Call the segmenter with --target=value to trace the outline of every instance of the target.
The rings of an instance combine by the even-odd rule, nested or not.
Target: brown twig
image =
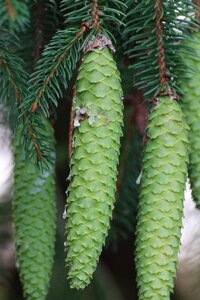
[[[163,27],[163,23],[164,19],[162,15],[162,0],[155,0],[155,7],[154,5],[155,11],[155,18],[156,28],[157,44],[159,51],[158,56],[159,76],[160,82],[160,86],[156,96],[157,97],[164,95],[168,95],[171,99],[176,100],[180,99],[179,98],[173,91],[170,86],[167,76],[167,71],[165,55],[165,37]],[[157,98],[153,98],[151,103],[154,104],[157,102]]]
[[[96,31],[100,30],[101,26],[100,24],[100,20],[99,16],[101,15],[101,11],[99,10],[99,6],[97,1],[94,0],[93,3],[93,5],[91,9],[91,13],[90,11],[92,17],[92,21],[94,25],[95,30],[98,30]]]
[[[11,0],[5,0],[6,5],[7,9],[9,15],[13,22],[14,21],[16,20],[16,16],[14,8],[10,1]]]
[[[29,123],[28,128],[29,134],[30,136],[35,150],[38,158],[40,160],[42,160],[43,155],[37,142],[37,140],[35,134],[34,135],[32,127]],[[27,116],[26,114],[26,118],[28,118]]]
[[[165,37],[164,36],[162,21],[162,0],[155,0],[155,16],[156,28],[157,44],[159,51],[158,57],[159,71],[160,85],[162,90],[161,92],[165,93],[168,89],[168,82],[166,76],[166,65],[165,58],[164,41]]]

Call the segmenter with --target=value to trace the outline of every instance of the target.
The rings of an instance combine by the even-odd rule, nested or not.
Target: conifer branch
[[[127,47],[126,53],[130,59],[134,59],[132,66],[136,72],[136,84],[141,88],[145,89],[145,93],[148,98],[154,97],[165,91],[165,94],[169,94],[173,96],[181,93],[176,84],[176,71],[182,67],[179,63],[180,54],[177,48],[178,45],[183,38],[183,34],[186,34],[190,29],[195,30],[196,23],[194,18],[195,12],[195,6],[191,1],[187,0],[177,1],[178,2],[164,0],[130,1],[128,0],[127,26],[124,32],[126,37],[125,47]]]
[[[23,63],[18,57],[10,52],[6,43],[9,39],[14,39],[14,41],[12,41],[12,46],[17,46],[17,42],[16,41],[15,36],[7,36],[7,33],[3,31],[2,34],[0,41],[0,64],[2,68],[1,69],[1,79],[3,88],[2,90],[1,97],[1,101],[8,104],[9,99],[14,93],[14,97],[18,103],[19,104],[23,103],[22,102],[22,98],[26,95],[27,87],[27,80],[28,76],[22,67]],[[10,43],[9,46],[11,46]]]
[[[63,0],[61,6],[63,11],[66,10],[65,16],[67,29],[57,31],[57,32],[43,52],[36,66],[35,70],[29,83],[30,89],[27,97],[20,107],[24,112],[28,112],[31,124],[35,123],[35,118],[37,118],[37,114],[44,114],[47,118],[58,104],[58,99],[62,97],[62,92],[67,89],[69,81],[70,81],[80,59],[82,54],[82,46],[86,47],[92,36],[97,36],[101,32],[106,34],[102,20],[106,20],[112,23],[116,19],[119,25],[123,24],[118,17],[124,14],[120,11],[121,5],[124,6],[121,1],[112,2],[109,7],[107,1],[86,1],[86,3],[82,1],[65,1]],[[68,28],[69,22],[71,27]]]
[[[30,25],[22,36],[20,36],[20,48],[17,53],[26,63],[26,69],[29,73],[33,73],[34,68],[36,67],[36,63],[39,59],[44,48],[50,41],[53,36],[54,36],[58,26],[58,6],[55,0],[42,0],[38,1],[34,1],[29,5],[30,9]]]
[[[14,8],[11,2],[9,1],[11,0],[5,0],[5,3],[7,8],[8,14],[13,21],[17,20],[16,19],[16,16]]]
[[[58,31],[43,53],[41,58],[37,65],[36,70],[30,82],[32,87],[27,100],[23,105],[24,109],[33,113],[40,108],[47,117],[49,116],[49,111],[53,106],[57,106],[57,99],[62,96],[61,83],[62,82],[65,89],[66,89],[81,55],[81,48],[83,40],[88,38],[93,34],[98,33],[101,29],[101,21],[99,17],[102,12],[102,10],[97,1],[89,1],[87,5],[83,5],[83,1],[79,1],[75,4],[70,1],[63,1],[62,4],[63,11],[68,3],[67,9],[73,9],[64,16],[68,17],[68,21],[79,23],[79,27],[75,27],[74,29],[66,29]],[[77,17],[77,9],[74,13],[74,8],[79,7],[79,13]],[[113,15],[113,7],[111,11]],[[87,32],[86,36],[83,35]],[[117,3],[118,7],[119,3]]]
[[[99,21],[103,29],[109,32],[113,30],[118,26],[125,26],[123,21],[125,16],[125,11],[127,7],[126,2],[119,0],[100,0],[102,1],[89,0],[85,1],[79,0],[75,2],[71,0],[62,0],[61,7],[65,17],[65,24],[75,25],[75,26],[80,24],[80,22],[87,22],[90,18],[90,14],[91,10],[96,11],[96,9],[101,12]],[[79,14],[77,15],[76,11],[79,11]]]
[[[0,0],[0,27],[4,26],[6,28],[10,31],[15,32],[17,32],[22,31],[26,29],[30,20],[30,14],[28,4],[24,1],[12,0],[14,1],[6,0]]]
[[[155,15],[156,29],[157,41],[157,45],[159,50],[158,57],[159,72],[160,82],[160,86],[161,90],[163,85],[163,92],[165,91],[166,93],[168,86],[168,84],[166,76],[167,71],[166,69],[165,54],[164,35],[162,23],[162,0],[155,0]]]
[[[10,88],[13,89],[14,93],[14,99],[15,97],[17,103],[12,104],[13,106],[17,104],[17,106],[20,106],[23,102],[23,98],[22,94],[25,94],[23,90],[22,89],[22,82],[18,82],[19,78],[16,77],[16,71],[12,66],[12,60],[9,64],[8,58],[10,60],[11,56],[11,54],[9,54],[9,58],[7,55],[1,56],[0,57],[0,64],[4,70],[8,77],[8,80],[10,84]],[[37,140],[36,136],[30,123],[28,119],[28,117],[26,113],[22,110],[22,112],[26,121],[28,129],[28,133],[29,135],[37,155],[38,159],[41,160],[42,156],[42,154],[39,146]],[[23,70],[22,71],[21,66],[22,65],[18,64],[17,73],[20,69],[20,76],[22,76],[27,77]],[[6,100],[8,100],[10,95],[6,94],[5,95]],[[23,85],[25,82],[23,79]],[[26,89],[24,86],[23,87],[23,89]]]
[[[33,113],[40,108],[47,117],[49,117],[49,111],[52,106],[57,106],[57,99],[62,96],[62,92],[61,85],[66,89],[74,71],[78,62],[80,58],[81,45],[82,35],[79,35],[79,32],[66,30],[59,30],[48,46],[44,51],[41,58],[38,62],[36,69],[30,82],[33,87],[31,88],[29,96],[23,106],[24,109]]]
[[[3,43],[3,37],[0,41],[0,78],[2,90],[0,101],[10,108],[10,119],[13,130],[15,130],[18,125],[16,121],[16,118],[20,113],[23,114],[24,122],[26,125],[26,129],[25,129],[29,143],[28,145],[29,149],[31,144],[35,151],[38,161],[42,159],[44,151],[44,149],[41,144],[37,137],[37,127],[33,127],[29,119],[28,114],[24,110],[20,108],[23,103],[23,101],[27,94],[28,88],[27,89],[28,74],[24,71],[22,67],[23,63],[16,55],[9,52],[5,43]]]

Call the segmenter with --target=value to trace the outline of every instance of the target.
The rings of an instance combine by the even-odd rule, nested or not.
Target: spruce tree
[[[195,4],[189,0],[85,0],[62,0],[6,1],[0,0],[0,103],[4,105],[13,134],[13,151],[15,160],[13,192],[13,217],[17,260],[19,264],[19,272],[26,300],[39,300],[46,299],[50,282],[55,246],[56,213],[55,180],[55,141],[52,123],[57,117],[57,109],[63,99],[72,94],[68,136],[69,152],[69,171],[66,203],[63,216],[66,220],[65,231],[66,264],[67,276],[71,288],[84,289],[91,281],[107,237],[107,245],[117,248],[124,239],[132,239],[136,231],[135,259],[140,300],[170,299],[174,280],[181,233],[184,190],[187,177],[188,151],[189,155],[189,172],[195,200],[199,206],[199,147],[198,104],[199,90],[198,86],[199,60],[197,53],[200,45]],[[139,110],[137,102],[128,103],[129,95],[136,89],[141,91],[144,109]],[[144,121],[142,127],[136,119],[138,114]],[[144,127],[147,110],[149,115],[145,133]]]

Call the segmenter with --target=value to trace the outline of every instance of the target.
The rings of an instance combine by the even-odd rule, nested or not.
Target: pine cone
[[[139,300],[164,300],[170,299],[170,293],[173,288],[173,283],[175,275],[177,259],[180,241],[184,192],[187,173],[187,149],[188,145],[187,134],[187,127],[179,104],[167,97],[161,97],[159,101],[154,108],[150,116],[147,131],[148,139],[145,146],[141,179],[139,208],[137,228],[136,249],[136,258],[137,278],[139,289]]]
[[[54,168],[55,164],[55,153],[52,153],[52,160],[54,163],[49,170],[46,166],[42,171],[38,169],[33,161],[27,160],[26,155],[20,146],[19,141],[20,132],[18,132],[15,144],[15,165],[14,174],[15,178],[14,187],[13,212],[15,235],[16,249],[17,263],[19,266],[19,272],[23,287],[25,296],[27,300],[44,300],[48,292],[49,283],[51,274],[54,252],[56,220],[55,185],[55,172]],[[51,139],[53,134],[50,127],[48,127],[49,135]]]
[[[83,62],[80,68],[77,80],[76,87],[77,92],[73,109],[76,115],[74,123],[77,127],[74,129],[73,142],[73,151],[71,163],[71,174],[72,179],[69,187],[68,208],[67,212],[68,220],[66,227],[67,237],[67,250],[68,252],[66,262],[69,269],[68,278],[70,279],[72,288],[83,288],[88,285],[95,269],[107,234],[114,204],[118,161],[120,142],[120,138],[122,134],[122,114],[123,109],[122,100],[122,92],[119,72],[107,46],[105,49],[95,49],[84,56]]]
[[[189,141],[190,147],[189,156],[190,160],[189,167],[189,175],[191,183],[192,191],[192,195],[197,207],[200,208],[200,151],[200,104],[199,100],[200,94],[200,90],[199,86],[200,80],[200,33],[196,33],[192,36],[194,37],[194,41],[190,41],[184,42],[184,46],[192,48],[194,52],[187,56],[182,58],[183,63],[185,72],[183,77],[179,82],[182,92],[183,92],[182,103],[183,110],[185,114],[186,120],[190,128]]]

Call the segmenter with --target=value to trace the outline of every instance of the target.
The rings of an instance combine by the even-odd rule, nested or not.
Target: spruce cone
[[[43,171],[37,169],[35,162],[26,159],[26,155],[22,150],[18,141],[19,140],[20,132],[18,132],[15,143],[15,163],[14,174],[15,178],[14,187],[13,212],[15,235],[17,262],[19,266],[19,272],[22,283],[25,296],[27,300],[44,300],[47,295],[53,262],[55,238],[56,218],[55,187],[55,172],[54,168],[55,164],[55,153],[52,153],[52,159],[53,163],[50,169],[44,168]],[[49,135],[51,139],[53,134],[49,125]]]
[[[71,174],[72,179],[69,187],[68,208],[67,212],[68,220],[66,227],[67,237],[67,257],[66,262],[69,269],[68,277],[70,280],[72,288],[83,288],[88,285],[95,269],[107,234],[114,204],[118,161],[120,142],[120,138],[122,134],[122,114],[123,109],[122,100],[122,92],[119,72],[108,47],[101,49],[97,49],[85,54],[78,76],[76,86],[76,92],[77,92],[73,109],[76,115],[74,123],[75,126],[73,138],[73,151],[71,163]]]
[[[194,53],[189,56],[183,58],[184,68],[185,71],[184,76],[179,82],[183,95],[182,99],[183,101],[182,107],[185,114],[186,120],[190,128],[189,141],[190,146],[189,157],[190,161],[189,166],[189,174],[191,185],[193,198],[196,204],[197,208],[200,208],[200,151],[200,100],[199,102],[200,94],[200,86],[199,88],[200,79],[200,33],[196,33],[192,36],[194,37],[194,41],[188,41],[183,44],[188,47],[193,48]],[[193,74],[191,71],[192,68]]]
[[[173,290],[173,283],[176,271],[176,266],[179,247],[182,221],[184,191],[187,174],[187,149],[188,145],[187,134],[187,127],[179,104],[168,97],[161,97],[159,101],[154,108],[150,116],[147,131],[148,139],[145,146],[141,179],[139,208],[137,228],[136,249],[136,258],[137,278],[139,289],[139,300],[170,300],[170,292]]]

